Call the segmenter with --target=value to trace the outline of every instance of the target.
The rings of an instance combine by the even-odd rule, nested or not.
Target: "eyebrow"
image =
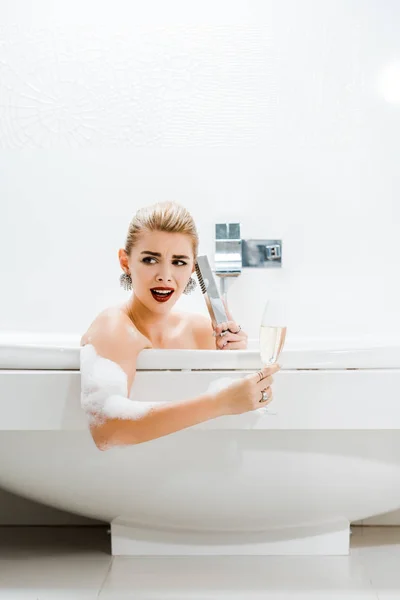
[[[146,254],[157,257],[161,257],[161,253],[154,252],[150,251],[142,251],[141,254]],[[177,259],[185,259],[190,260],[188,256],[184,255],[173,255],[172,258]]]

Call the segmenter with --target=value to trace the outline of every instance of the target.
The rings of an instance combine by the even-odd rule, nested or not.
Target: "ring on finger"
[[[266,390],[262,390],[262,396],[260,400],[259,401],[260,403],[265,402],[269,399],[269,397]]]
[[[235,332],[233,332],[228,328],[229,331],[234,334],[238,334],[241,330],[241,325],[239,325],[239,329]]]
[[[260,376],[259,379],[259,383],[263,378],[263,373],[262,371],[258,371],[258,375]]]

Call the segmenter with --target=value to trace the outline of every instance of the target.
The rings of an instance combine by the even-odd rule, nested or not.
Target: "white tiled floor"
[[[400,527],[354,527],[350,557],[199,557],[177,558],[111,558],[110,553],[110,541],[106,528],[67,527],[27,528],[0,528],[0,600],[107,600],[256,600],[400,600]]]

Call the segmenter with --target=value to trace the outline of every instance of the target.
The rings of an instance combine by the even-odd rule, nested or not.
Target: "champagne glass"
[[[261,359],[263,366],[271,366],[277,362],[285,343],[287,327],[286,326],[286,308],[285,303],[281,297],[274,295],[267,302],[263,311],[260,329],[260,349]],[[263,414],[278,414],[272,411],[268,407],[264,407]]]

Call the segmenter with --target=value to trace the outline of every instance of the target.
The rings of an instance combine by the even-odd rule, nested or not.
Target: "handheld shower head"
[[[221,297],[209,263],[207,255],[197,256],[197,260],[195,266],[196,273],[202,293],[203,293],[210,316],[214,326],[220,324],[229,320]]]

